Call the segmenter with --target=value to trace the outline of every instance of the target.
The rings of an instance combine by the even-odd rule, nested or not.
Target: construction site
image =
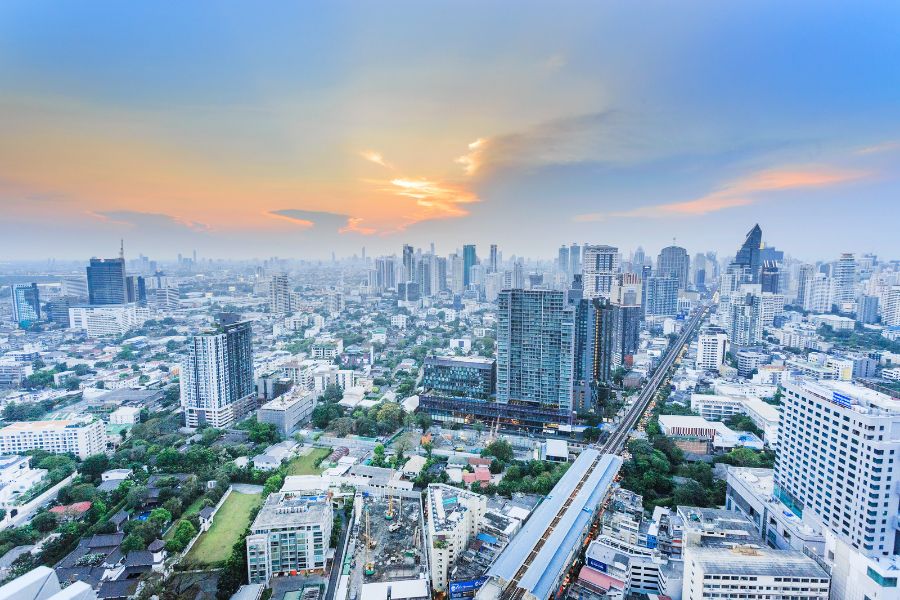
[[[370,492],[358,492],[355,497],[353,526],[347,548],[345,564],[349,563],[339,579],[336,600],[380,600],[389,598],[413,600],[430,597],[428,561],[424,538],[424,518],[420,493],[395,490],[378,490]]]

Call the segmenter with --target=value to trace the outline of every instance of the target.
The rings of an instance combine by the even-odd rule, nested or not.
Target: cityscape
[[[898,6],[754,2],[655,5],[509,2],[190,4],[84,2],[57,6],[14,0],[0,5],[0,208],[0,600],[900,600],[900,388],[900,113]]]

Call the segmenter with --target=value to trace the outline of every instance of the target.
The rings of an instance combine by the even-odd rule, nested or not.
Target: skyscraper
[[[612,362],[616,307],[610,304],[608,300],[600,298],[580,299],[576,304],[573,383],[573,406],[576,411],[595,409],[596,399],[594,392],[597,384],[607,382],[610,377]]]
[[[125,265],[124,258],[106,259],[91,258],[89,266],[86,268],[89,303],[93,305],[123,304],[127,303],[127,295]]]
[[[412,280],[415,272],[414,269],[414,250],[412,246],[408,244],[404,244],[402,250],[402,261],[403,273],[399,280],[406,281]]]
[[[749,283],[758,283],[760,274],[761,263],[760,252],[762,244],[762,231],[757,223],[747,234],[744,242],[738,251],[732,264],[740,268],[743,276],[742,282]]]
[[[785,383],[778,432],[779,445],[775,468],[775,493],[803,517],[803,522],[818,524],[825,532],[824,560],[831,567],[833,599],[896,598],[900,530],[896,526],[900,490],[895,477],[900,445],[900,409],[890,396],[847,382],[798,380]]]
[[[779,293],[779,282],[780,276],[778,264],[774,261],[770,260],[765,260],[762,265],[760,279],[762,292]]]
[[[658,276],[667,276],[677,279],[678,290],[685,290],[689,282],[690,266],[690,260],[687,251],[683,248],[674,245],[663,248],[658,255],[656,272]]]
[[[13,317],[20,327],[27,328],[34,322],[41,319],[40,295],[37,283],[14,283],[11,288],[12,307]]]
[[[568,273],[571,277],[576,274],[582,273],[581,247],[578,245],[573,243],[569,249],[569,269]]]
[[[292,300],[292,292],[289,278],[286,273],[272,275],[269,284],[269,296],[270,312],[282,315],[291,313],[293,311]]]
[[[475,265],[477,260],[476,253],[476,246],[473,244],[468,244],[463,246],[463,286],[467,289],[471,282],[471,268]]]
[[[651,276],[646,279],[644,287],[645,309],[645,315],[658,317],[665,316],[674,316],[677,312],[678,288],[678,283],[675,278],[669,277]]]
[[[132,303],[137,303],[143,306],[147,306],[147,297],[146,282],[144,277],[139,275],[132,275],[130,276],[126,276],[126,292],[127,302]]]
[[[571,422],[574,354],[574,310],[567,305],[564,293],[560,291],[514,289],[501,291],[498,298],[497,323],[497,402],[529,407],[552,422]]]
[[[181,394],[181,403],[184,410],[186,427],[196,427],[206,424],[218,428],[228,427],[244,417],[254,407],[255,397],[251,322],[247,321],[238,321],[232,316],[222,317],[215,331],[194,336],[189,343],[188,355],[183,365],[180,376]]]
[[[618,248],[605,245],[589,245],[584,248],[583,274],[584,294],[585,298],[609,297],[615,277],[618,272]]]
[[[425,255],[418,263],[416,269],[416,276],[415,280],[418,286],[421,297],[430,297],[433,295],[432,284],[432,255]]]
[[[761,295],[752,293],[742,292],[733,296],[729,305],[729,309],[724,326],[732,345],[740,348],[757,344],[762,341],[762,327],[763,323],[761,305]]]
[[[569,268],[569,248],[563,244],[558,251],[558,262],[557,266],[559,271],[566,274],[570,276],[572,275]]]
[[[856,296],[855,291],[857,264],[853,253],[843,253],[835,265],[834,264],[833,278],[835,282],[835,288],[834,303],[840,306],[841,303],[854,301]]]
[[[496,244],[490,244],[489,264],[489,268],[488,272],[493,273],[497,272],[498,268],[498,248]]]

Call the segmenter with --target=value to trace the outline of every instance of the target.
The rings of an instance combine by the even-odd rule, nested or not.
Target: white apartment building
[[[431,569],[432,588],[439,592],[447,592],[449,574],[454,563],[466,548],[469,542],[479,533],[487,508],[487,500],[485,496],[443,484],[430,484],[427,489],[426,518],[427,544]]]
[[[728,337],[724,330],[712,329],[700,333],[698,337],[697,347],[696,368],[711,371],[717,371],[724,362],[730,347]]]
[[[269,283],[269,303],[270,311],[275,314],[286,314],[292,312],[293,308],[292,303],[292,292],[290,280],[287,274],[276,274],[271,276]]]
[[[267,584],[272,576],[283,576],[314,571],[323,573],[326,565],[333,520],[333,513],[330,494],[309,495],[291,492],[276,492],[269,496],[254,521],[246,538],[246,545],[249,582]]]
[[[885,294],[885,301],[882,310],[882,321],[885,326],[900,326],[900,286],[894,284]]]
[[[804,282],[803,299],[803,309],[810,312],[817,313],[824,313],[831,310],[835,294],[835,285],[833,279],[822,273],[815,273]]]
[[[29,450],[38,448],[54,454],[71,453],[83,459],[95,454],[103,453],[106,447],[106,432],[102,421],[85,418],[78,420],[74,419],[46,421],[14,422],[0,430],[0,454],[23,454]]]
[[[833,567],[833,597],[850,600],[898,598],[897,581],[899,564],[894,553],[898,541],[897,514],[900,491],[895,474],[900,455],[900,402],[884,394],[848,382],[800,380],[786,383],[779,434],[780,450],[775,469],[776,494],[802,511],[804,518],[813,518],[822,524],[826,534],[825,561]],[[881,593],[873,595],[863,593],[862,581],[875,582]]]
[[[618,248],[605,245],[586,245],[583,251],[582,274],[583,272],[584,298],[590,299],[600,297],[609,297],[619,269],[619,261]]]
[[[296,431],[299,424],[309,419],[316,403],[316,395],[306,389],[289,390],[289,392],[261,406],[257,412],[258,421],[275,425],[282,437],[288,437]]]
[[[784,295],[767,292],[762,292],[760,296],[760,317],[763,327],[771,327],[776,317],[780,317],[784,311],[785,299]]]
[[[678,513],[684,523],[684,563],[682,600],[730,600],[738,598],[749,600],[765,600],[795,598],[807,600],[826,600],[829,596],[830,576],[816,561],[798,551],[771,548],[759,537],[757,528],[754,523],[739,513],[723,510],[678,506]]]
[[[142,326],[151,316],[149,310],[134,303],[127,304],[90,306],[75,306],[69,308],[69,324],[70,328],[84,331],[89,337],[101,337],[122,335],[135,328]]]
[[[313,359],[326,360],[332,360],[343,352],[343,341],[339,338],[322,338],[316,340],[311,347],[311,355]]]
[[[746,413],[745,407],[744,398],[719,395],[691,393],[691,410],[697,413],[705,419],[712,421],[719,421],[727,419],[732,416]]]

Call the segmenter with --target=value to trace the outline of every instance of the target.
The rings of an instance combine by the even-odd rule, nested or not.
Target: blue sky
[[[369,254],[395,251],[404,242],[451,251],[465,243],[499,243],[507,255],[552,256],[561,242],[610,243],[628,252],[640,244],[652,252],[676,239],[690,251],[733,251],[753,222],[760,222],[767,241],[803,259],[828,258],[846,250],[900,257],[897,229],[900,132],[900,6],[895,3],[765,2],[632,3],[430,2],[229,3],[11,2],[0,3],[0,197],[9,227],[0,240],[0,253],[11,258],[108,255],[124,236],[131,251],[165,258],[197,248],[201,255],[323,257],[368,249]]]

